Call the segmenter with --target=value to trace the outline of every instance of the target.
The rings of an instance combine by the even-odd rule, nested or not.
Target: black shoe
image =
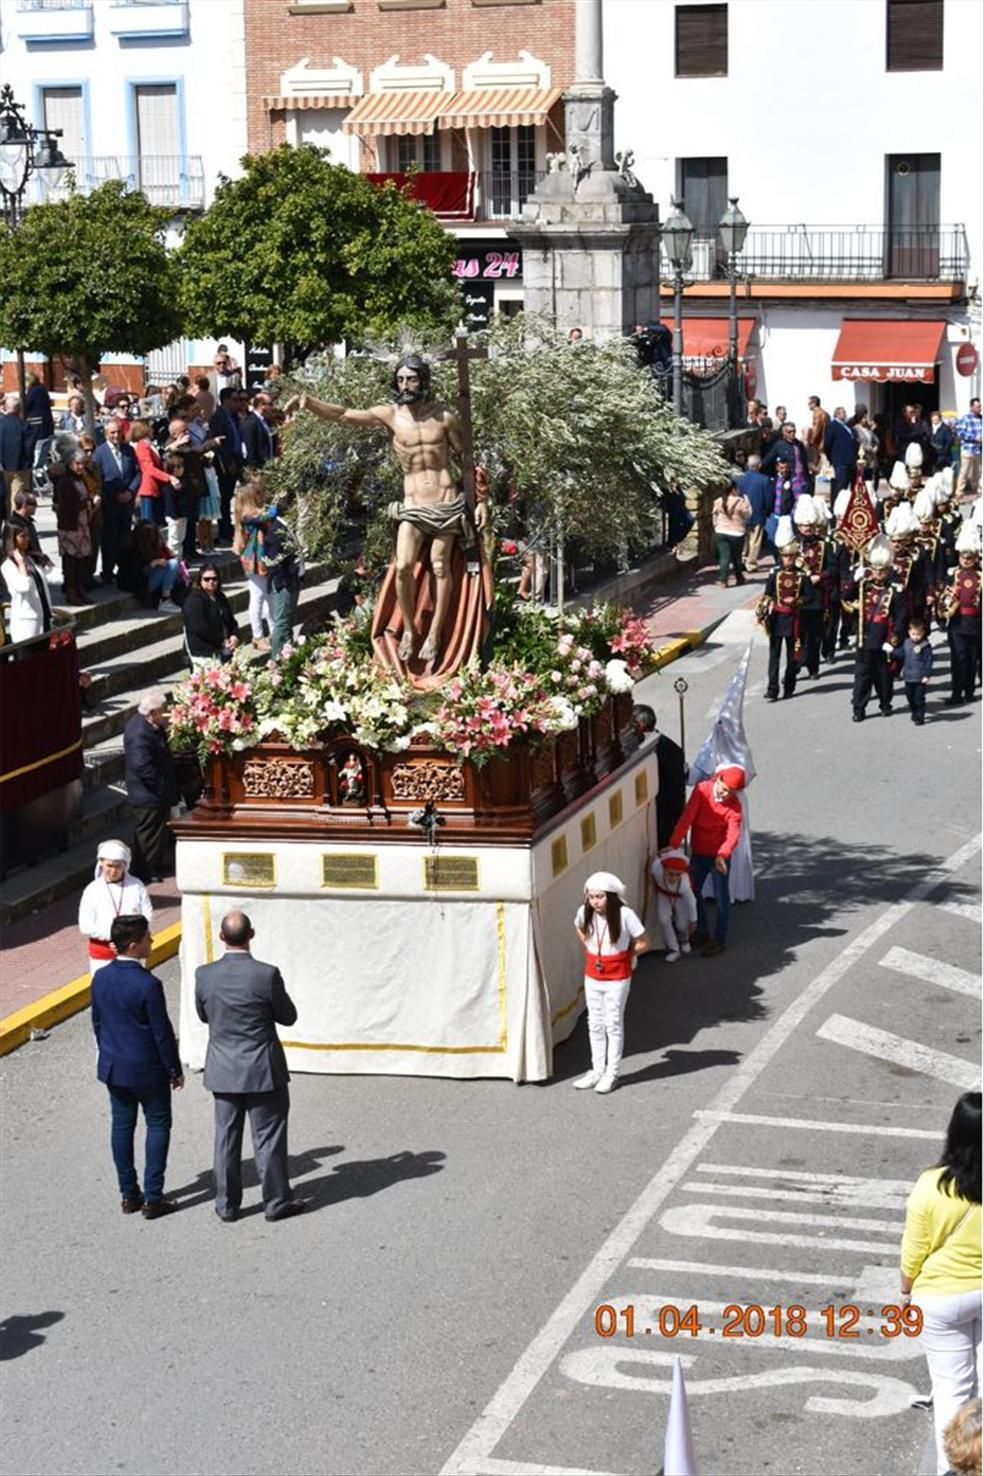
[[[144,1200],[142,1195],[138,1192],[135,1196],[121,1199],[121,1205],[122,1213],[127,1214],[133,1214],[138,1212],[144,1207]]]
[[[145,1219],[151,1220],[165,1216],[176,1211],[179,1206],[163,1198],[162,1201],[148,1202],[143,1205],[141,1213]]]
[[[915,716],[913,719],[913,723],[916,725],[921,726],[925,724],[925,718],[922,716]]]
[[[954,707],[962,705],[963,701],[962,697],[951,696],[945,700],[945,705],[949,707]]]
[[[865,713],[861,710],[855,710],[853,713],[853,722],[858,723],[863,722],[865,718]]]
[[[881,716],[886,717],[892,715],[893,708],[889,705],[882,705],[879,710]]]
[[[774,702],[778,700],[778,693],[771,693],[767,692],[764,699],[770,702]]]
[[[281,1209],[274,1214],[265,1216],[269,1222],[276,1222],[288,1219],[305,1212],[307,1205],[305,1201],[291,1200]]]
[[[224,1223],[233,1223],[237,1221],[239,1217],[239,1209],[231,1209],[225,1212],[215,1211],[217,1218]]]

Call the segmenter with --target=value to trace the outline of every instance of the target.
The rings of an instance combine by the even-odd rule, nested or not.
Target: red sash
[[[631,977],[633,949],[602,957],[586,949],[585,962],[585,975],[594,980],[606,982],[619,982]]]
[[[110,961],[116,958],[116,953],[110,944],[99,940],[90,938],[88,945],[89,958],[101,961]]]

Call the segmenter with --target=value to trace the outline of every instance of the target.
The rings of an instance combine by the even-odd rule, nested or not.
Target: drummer
[[[87,885],[80,900],[78,923],[80,932],[88,939],[90,977],[117,956],[109,941],[112,923],[118,916],[140,913],[152,926],[153,910],[147,890],[141,881],[129,875],[131,856],[130,848],[120,840],[110,839],[99,843],[94,880]]]

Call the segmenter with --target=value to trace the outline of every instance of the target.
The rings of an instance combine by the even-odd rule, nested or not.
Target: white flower
[[[611,658],[607,663],[604,671],[605,679],[610,690],[617,694],[631,691],[634,685],[633,681],[628,672],[626,661],[616,658]]]
[[[346,708],[336,700],[328,699],[324,704],[321,710],[323,719],[328,722],[345,722],[348,716]]]
[[[576,728],[578,721],[577,711],[564,696],[554,695],[547,698],[554,717],[555,725],[558,731],[563,731]]]

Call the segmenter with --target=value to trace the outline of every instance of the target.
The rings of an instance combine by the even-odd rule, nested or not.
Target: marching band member
[[[951,657],[951,693],[946,705],[957,706],[974,700],[974,686],[980,670],[982,633],[981,558],[981,539],[977,527],[969,521],[964,523],[956,540],[959,565],[941,599],[943,610],[948,620],[948,635]]]
[[[852,696],[853,721],[864,721],[866,707],[874,686],[882,716],[891,715],[894,683],[894,658],[903,638],[905,616],[904,603],[901,592],[888,581],[893,549],[889,540],[883,533],[872,540],[867,552],[867,569],[858,582],[856,601],[849,602],[858,614],[854,681]]]
[[[780,548],[781,566],[771,572],[766,582],[765,591],[756,608],[757,619],[767,632],[769,639],[769,656],[766,700],[777,701],[779,696],[780,667],[783,649],[787,655],[783,681],[783,698],[793,696],[802,650],[800,624],[804,593],[807,581],[798,563],[800,545],[794,540]]]

